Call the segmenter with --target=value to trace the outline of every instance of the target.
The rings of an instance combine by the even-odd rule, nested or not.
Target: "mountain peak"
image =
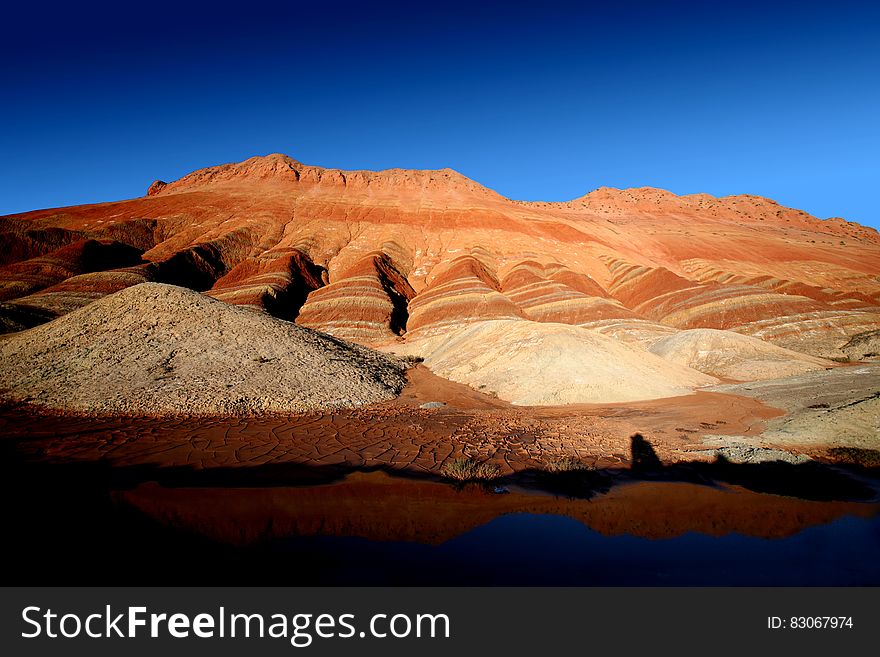
[[[355,189],[366,188],[377,190],[398,188],[407,190],[426,189],[476,193],[498,196],[496,193],[451,168],[428,170],[394,168],[383,170],[345,170],[304,164],[284,154],[274,153],[264,156],[256,156],[240,162],[209,167],[195,171],[171,183],[156,181],[149,188],[148,195],[169,193],[219,185],[234,185],[289,184],[339,186]]]

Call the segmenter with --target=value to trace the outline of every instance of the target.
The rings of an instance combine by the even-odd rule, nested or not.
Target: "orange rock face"
[[[472,255],[462,256],[436,266],[430,282],[411,303],[408,329],[422,334],[435,333],[466,323],[489,319],[523,319],[524,314],[520,307],[500,291],[500,284],[486,254],[477,252]]]
[[[811,353],[833,356],[855,334],[880,327],[880,236],[874,230],[840,219],[822,220],[756,196],[715,198],[704,194],[680,196],[658,189],[599,189],[566,204],[512,201],[453,171],[344,171],[304,165],[286,156],[272,155],[197,171],[167,185],[157,180],[142,199],[37,211],[0,218],[0,318],[9,331],[42,321],[126,286],[147,280],[184,285],[230,303],[249,306],[344,338],[374,346],[439,333],[484,318],[577,324],[637,343],[688,328],[719,328],[733,330]]]
[[[0,300],[16,299],[58,283],[77,275],[97,270],[104,270],[135,263],[140,261],[140,251],[132,246],[113,241],[97,241],[93,239],[86,239],[62,247],[46,255],[7,265],[0,270]]]
[[[638,315],[615,299],[609,299],[606,291],[587,275],[574,272],[561,265],[555,264],[545,266],[533,261],[527,261],[513,267],[504,279],[502,285],[503,292],[520,308],[528,318],[537,321],[583,325],[599,320],[637,317]]]
[[[301,325],[322,330],[338,337],[365,344],[384,343],[404,334],[406,330],[408,304],[416,294],[404,276],[396,268],[391,256],[381,250],[367,255],[340,275],[337,281],[315,289],[308,297],[297,320]]]
[[[297,249],[279,249],[246,258],[233,267],[229,272],[217,279],[207,294],[230,304],[250,306],[267,311],[277,317],[292,320],[296,318],[308,294],[324,285],[326,281],[325,270],[312,262],[305,253]]]

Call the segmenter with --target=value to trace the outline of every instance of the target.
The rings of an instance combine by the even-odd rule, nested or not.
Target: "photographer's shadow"
[[[873,488],[837,468],[814,461],[791,463],[783,461],[733,462],[719,453],[713,462],[699,461],[685,461],[664,465],[651,444],[639,433],[631,435],[631,462],[629,476],[637,480],[652,480],[679,481],[714,486],[722,484],[740,486],[754,491],[817,500],[862,500],[873,499],[876,494]]]

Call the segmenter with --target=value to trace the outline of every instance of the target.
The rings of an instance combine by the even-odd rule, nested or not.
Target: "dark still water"
[[[632,536],[605,536],[568,517],[551,515],[514,514],[503,516],[437,547],[395,542],[384,543],[355,538],[316,538],[279,541],[268,551],[275,556],[296,555],[321,570],[313,581],[336,584],[406,585],[410,584],[489,585],[698,585],[738,586],[743,585],[832,585],[855,586],[880,584],[880,521],[846,517],[823,526],[809,528],[785,539],[765,539],[732,534],[720,537],[691,533],[668,539],[650,539]]]
[[[378,472],[352,474],[334,483],[306,486],[185,485],[151,480],[109,482],[94,471],[53,471],[40,468],[6,480],[15,490],[8,490],[7,543],[13,552],[8,584],[74,584],[463,585],[880,585],[880,504],[874,502],[807,500],[729,485],[709,485],[670,481],[624,481],[589,499],[576,499],[514,488],[503,495],[479,486],[456,487],[435,481],[405,479]]]

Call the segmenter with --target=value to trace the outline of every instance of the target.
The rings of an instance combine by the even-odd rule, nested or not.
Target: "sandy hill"
[[[650,352],[668,360],[714,376],[743,381],[780,378],[833,367],[832,362],[779,347],[755,338],[727,331],[708,329],[691,329],[663,338],[651,345]]]
[[[469,324],[445,334],[414,341],[403,349],[406,353],[423,357],[427,366],[439,375],[492,394],[518,405],[550,405],[630,401],[670,397],[691,393],[694,388],[715,383],[716,379],[684,366],[673,363],[595,332],[563,324],[533,322],[518,320],[493,320]]]
[[[0,342],[0,387],[8,399],[81,412],[140,414],[167,413],[199,414],[309,411],[315,409],[354,407],[395,397],[405,383],[405,366],[393,357],[261,314],[232,306],[187,289],[146,282],[113,294],[42,326],[15,334]]]

